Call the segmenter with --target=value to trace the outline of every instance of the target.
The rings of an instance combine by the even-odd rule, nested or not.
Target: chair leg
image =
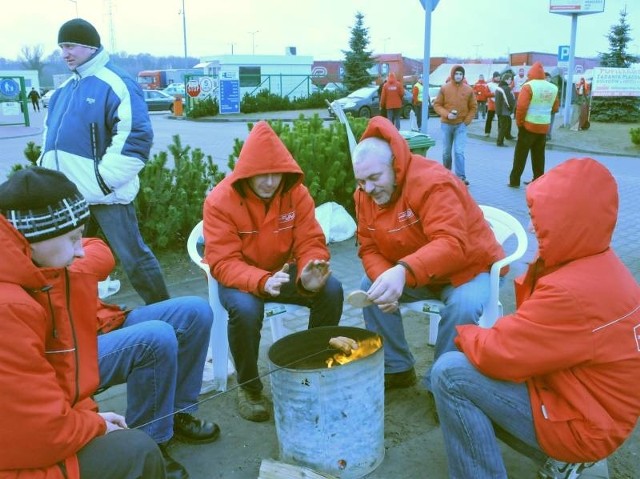
[[[213,384],[215,389],[219,391],[227,391],[227,377],[235,371],[229,361],[229,352],[228,333],[227,329],[228,323],[228,314],[219,302],[218,298],[217,281],[209,280],[209,297],[214,316],[210,339],[210,347],[212,352],[213,370]]]
[[[438,333],[438,329],[440,320],[440,315],[432,313],[427,313],[429,320],[429,331],[428,344],[434,346],[436,343]]]

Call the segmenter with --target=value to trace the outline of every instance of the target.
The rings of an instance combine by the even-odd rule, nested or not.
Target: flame
[[[367,356],[378,350],[382,346],[382,342],[379,336],[372,337],[357,341],[358,347],[357,349],[352,349],[350,353],[337,352],[331,357],[326,360],[327,367],[330,368],[336,365],[342,365]]]

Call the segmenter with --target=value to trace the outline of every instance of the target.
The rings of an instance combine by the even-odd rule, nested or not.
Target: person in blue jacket
[[[122,265],[132,285],[147,305],[168,299],[169,295],[158,260],[141,237],[133,202],[139,190],[138,174],[148,160],[153,138],[153,131],[142,91],[133,78],[113,64],[100,42],[100,37],[95,27],[85,20],[78,18],[65,22],[59,30],[58,39],[62,57],[73,75],[55,91],[51,99],[44,129],[43,152],[38,165],[63,172],[78,188],[90,205],[91,221],[85,232],[87,236],[95,236],[100,228]]]

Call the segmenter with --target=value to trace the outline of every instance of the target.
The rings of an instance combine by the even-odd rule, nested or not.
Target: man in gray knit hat
[[[86,236],[96,236],[98,229],[102,231],[125,271],[132,285],[147,305],[169,298],[159,263],[141,236],[133,202],[139,190],[138,174],[148,160],[153,137],[148,111],[142,91],[133,78],[112,64],[96,29],[86,20],[76,18],[64,23],[59,30],[58,39],[62,57],[73,75],[56,90],[50,101],[45,125],[42,154],[38,165],[63,172],[76,185],[90,205],[91,220],[87,226]]]

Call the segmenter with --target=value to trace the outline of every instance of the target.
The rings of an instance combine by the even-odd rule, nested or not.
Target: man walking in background
[[[32,88],[28,96],[32,103],[33,111],[40,111],[39,102],[40,98],[41,98],[39,93],[34,89],[36,88]]]
[[[454,172],[465,184],[469,185],[465,172],[465,157],[464,150],[466,145],[467,127],[475,116],[477,109],[477,103],[473,89],[464,81],[465,71],[461,65],[455,65],[451,70],[451,80],[441,87],[434,103],[434,110],[440,115],[443,138],[443,164],[447,169],[452,170],[452,148],[455,156]]]
[[[404,86],[396,78],[395,73],[391,72],[386,83],[383,85],[380,103],[381,101],[381,107],[385,108],[387,112],[387,118],[395,125],[398,130],[400,129],[400,121],[402,109],[404,101]]]
[[[58,32],[58,41],[63,59],[73,74],[51,97],[43,138],[43,153],[39,161],[40,166],[61,171],[76,184],[90,205],[91,219],[85,232],[86,236],[97,236],[98,230],[102,230],[109,244],[120,261],[131,283],[146,304],[162,301],[169,297],[159,263],[141,236],[133,202],[139,190],[138,173],[148,160],[153,138],[153,134],[147,108],[140,88],[132,78],[111,63],[108,54],[101,45],[99,34],[90,22],[77,18],[64,23]]]
[[[514,153],[513,163],[508,186],[518,189],[529,151],[531,151],[531,158],[533,174],[533,181],[544,174],[546,137],[551,123],[551,114],[557,112],[559,107],[559,102],[557,94],[558,88],[553,84],[545,80],[544,68],[540,62],[535,62],[528,73],[529,81],[523,85],[517,101],[516,112],[516,122],[518,129],[518,136]]]
[[[418,129],[420,129],[422,122],[422,110],[424,90],[423,83],[423,79],[421,75],[413,86],[412,91],[412,101],[417,123]]]

